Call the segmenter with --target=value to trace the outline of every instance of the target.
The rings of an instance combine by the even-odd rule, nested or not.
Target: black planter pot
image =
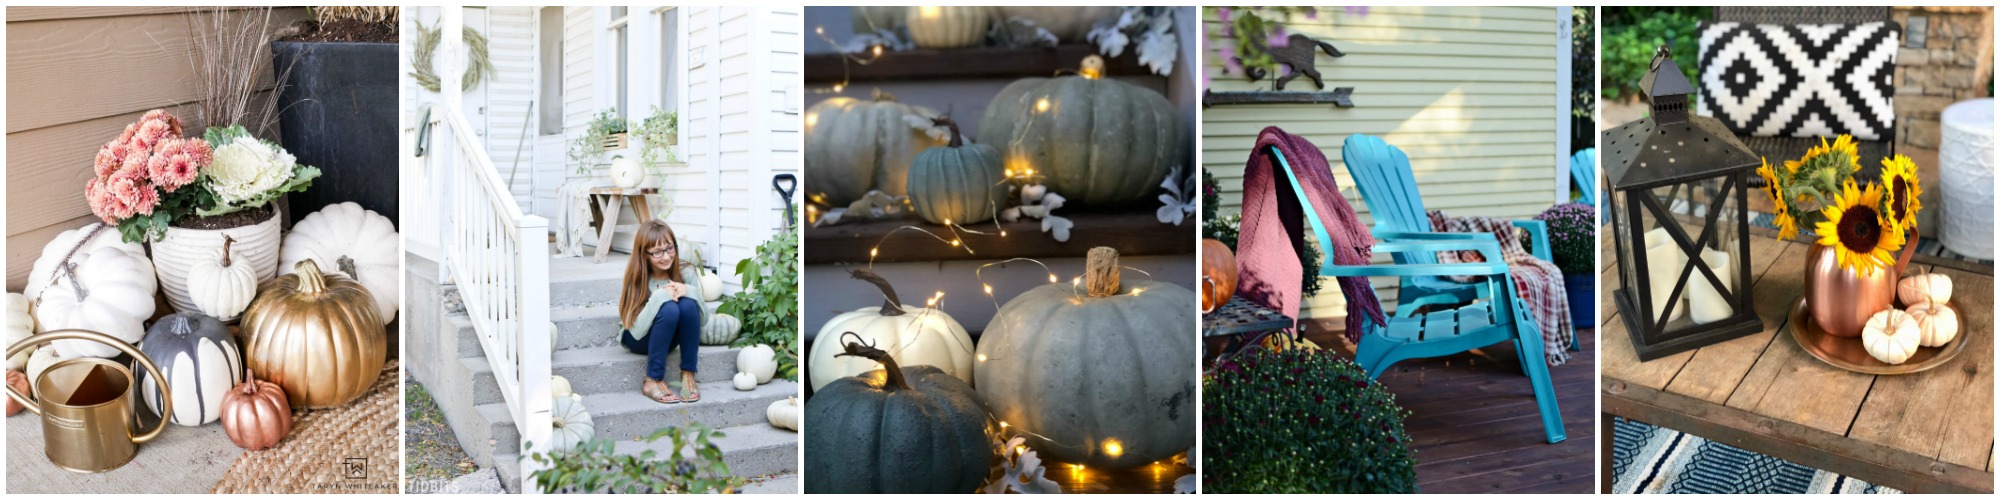
[[[398,157],[397,110],[401,103],[397,83],[397,43],[296,42],[278,41],[271,44],[277,72],[286,77],[277,102],[283,146],[303,164],[319,168],[322,174],[306,192],[290,194],[292,210],[286,212],[293,223],[327,205],[350,201],[398,222]]]
[[[1595,275],[1588,274],[1565,275],[1564,279],[1568,304],[1573,325],[1578,329],[1595,328],[1596,300],[1598,296],[1595,285]]]

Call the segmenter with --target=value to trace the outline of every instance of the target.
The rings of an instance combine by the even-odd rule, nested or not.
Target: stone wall
[[[1990,96],[1993,77],[1993,20],[1991,7],[1894,7],[1893,18],[1904,28],[1903,45],[1897,55],[1895,108],[1898,120],[1898,153],[1908,149],[1937,150],[1939,142],[1939,114],[1944,108],[1957,101]],[[1914,46],[1920,30],[1922,35],[1921,48]]]

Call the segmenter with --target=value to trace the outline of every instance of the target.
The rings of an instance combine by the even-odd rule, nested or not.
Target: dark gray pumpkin
[[[985,478],[994,453],[987,434],[988,411],[972,388],[960,379],[931,366],[900,367],[886,352],[855,342],[847,343],[848,354],[881,362],[885,368],[837,380],[816,391],[806,405],[806,421],[811,430],[805,433],[805,485],[807,493],[877,494],[890,493],[974,494]]]
[[[948,117],[935,119],[935,123],[949,127],[951,136],[948,145],[925,149],[911,162],[907,190],[913,210],[923,219],[936,224],[970,224],[991,220],[1005,200],[1003,167],[996,149],[986,144],[965,144],[957,124]]]
[[[980,124],[978,142],[996,146],[1007,165],[1034,169],[1045,185],[1073,203],[1098,206],[1123,204],[1154,198],[1172,168],[1186,159],[1186,137],[1175,109],[1159,92],[1111,79],[1080,76],[1064,76],[1053,78],[1027,78],[1010,83],[991,100]]]
[[[221,321],[213,317],[196,313],[175,313],[162,318],[149,329],[138,348],[164,372],[174,400],[172,421],[178,425],[197,426],[219,419],[223,398],[245,375],[241,353],[234,337]],[[145,404],[157,415],[160,410],[160,394],[155,376],[134,362],[133,368]]]

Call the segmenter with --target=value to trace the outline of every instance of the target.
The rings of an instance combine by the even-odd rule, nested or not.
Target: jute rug
[[[276,447],[261,451],[243,452],[214,489],[215,493],[396,493],[400,468],[400,362],[392,360],[386,365],[367,394],[347,405],[336,409],[308,410],[297,416],[292,433]]]

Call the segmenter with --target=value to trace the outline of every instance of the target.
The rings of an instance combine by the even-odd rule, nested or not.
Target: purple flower
[[[1243,73],[1243,69],[1240,58],[1235,56],[1231,56],[1224,60],[1224,74],[1239,74]]]
[[[1347,14],[1365,16],[1369,13],[1369,6],[1348,6],[1344,8]]]
[[[1282,25],[1275,25],[1267,34],[1267,45],[1272,48],[1288,47],[1289,43],[1288,35]]]
[[[1226,24],[1230,23],[1232,11],[1231,7],[1218,7],[1214,9],[1219,22]]]
[[[1308,6],[1300,9],[1307,19],[1317,19],[1317,8]]]

